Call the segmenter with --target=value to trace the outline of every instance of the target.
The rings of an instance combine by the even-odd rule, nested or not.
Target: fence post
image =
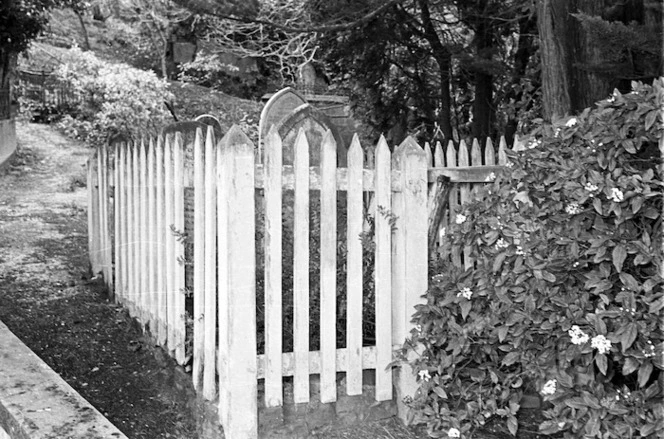
[[[229,439],[257,437],[257,364],[256,341],[256,303],[255,212],[255,160],[253,144],[237,126],[233,126],[220,142],[219,151],[221,164],[217,177],[219,221],[219,253],[227,256],[219,258],[219,372],[220,378],[219,415],[226,435]]]
[[[99,212],[98,197],[97,158],[98,150],[88,159],[88,173],[87,177],[88,199],[88,240],[90,267],[92,276],[98,275],[99,269],[99,246],[98,241],[99,231]]]
[[[393,344],[401,346],[412,328],[411,319],[415,305],[421,301],[421,296],[426,292],[428,285],[428,242],[427,231],[428,227],[427,196],[427,163],[425,153],[412,138],[408,137],[394,152],[393,161],[393,168],[400,171],[401,192],[394,193],[392,209],[397,221],[393,237],[393,266],[392,287],[394,300],[393,305]],[[403,400],[413,396],[417,388],[417,382],[410,366],[403,362],[395,371],[396,402],[400,419],[407,423],[407,407]]]

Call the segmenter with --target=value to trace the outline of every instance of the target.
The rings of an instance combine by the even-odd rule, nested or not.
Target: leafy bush
[[[168,84],[160,79],[152,72],[142,71],[121,63],[113,64],[100,59],[90,52],[84,52],[77,48],[73,48],[67,54],[62,65],[54,73],[60,81],[71,87],[78,98],[78,107],[75,115],[65,116],[60,124],[71,136],[95,143],[104,142],[109,136],[120,135],[133,137],[150,133],[155,135],[158,128],[164,124],[168,113],[163,101],[172,100],[172,94],[167,90]]]
[[[471,437],[474,430],[496,415],[505,418],[511,434],[518,432],[517,414],[524,389],[537,390],[546,402],[540,433],[593,438],[660,437],[664,432],[662,393],[663,336],[659,327],[664,301],[661,252],[662,234],[662,177],[659,173],[658,139],[663,135],[664,79],[649,86],[633,82],[633,92],[623,95],[617,93],[575,118],[538,129],[533,135],[529,150],[509,153],[509,166],[480,194],[481,199],[466,206],[451,228],[440,262],[441,268],[431,280],[425,303],[417,307],[410,343],[411,364],[418,374],[419,392],[412,402],[415,416],[427,423],[431,437]],[[452,248],[467,247],[475,266],[465,271],[447,262]]]

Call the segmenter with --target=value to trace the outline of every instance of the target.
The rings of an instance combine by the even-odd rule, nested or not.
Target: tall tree
[[[537,9],[542,62],[542,88],[545,119],[552,120],[568,114],[574,114],[604,98],[615,88],[626,89],[631,80],[649,81],[662,74],[662,5],[660,1],[640,0],[538,0]]]

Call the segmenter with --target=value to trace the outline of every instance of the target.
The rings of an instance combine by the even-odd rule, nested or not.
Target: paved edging
[[[25,345],[0,321],[0,438],[3,429],[13,439],[127,439],[125,435],[111,423]]]

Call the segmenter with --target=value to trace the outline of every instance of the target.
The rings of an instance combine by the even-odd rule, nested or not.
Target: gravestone
[[[309,104],[303,104],[297,108],[276,124],[277,131],[282,140],[283,156],[283,164],[292,166],[294,158],[294,147],[296,139],[300,129],[303,128],[309,144],[310,158],[310,166],[319,166],[321,157],[320,149],[323,138],[327,130],[330,130],[337,144],[337,165],[341,167],[346,167],[346,160],[347,150],[338,130],[331,122],[329,118],[316,108]]]
[[[196,117],[195,120],[196,122],[200,122],[204,124],[213,128],[215,138],[215,142],[218,142],[223,136],[223,132],[221,124],[219,120],[215,116],[208,114],[204,114]],[[204,130],[204,134],[205,136],[208,130]]]
[[[272,126],[277,124],[294,110],[307,102],[298,92],[291,88],[287,87],[274,94],[267,102],[261,113],[259,124],[259,148],[266,136]]]

